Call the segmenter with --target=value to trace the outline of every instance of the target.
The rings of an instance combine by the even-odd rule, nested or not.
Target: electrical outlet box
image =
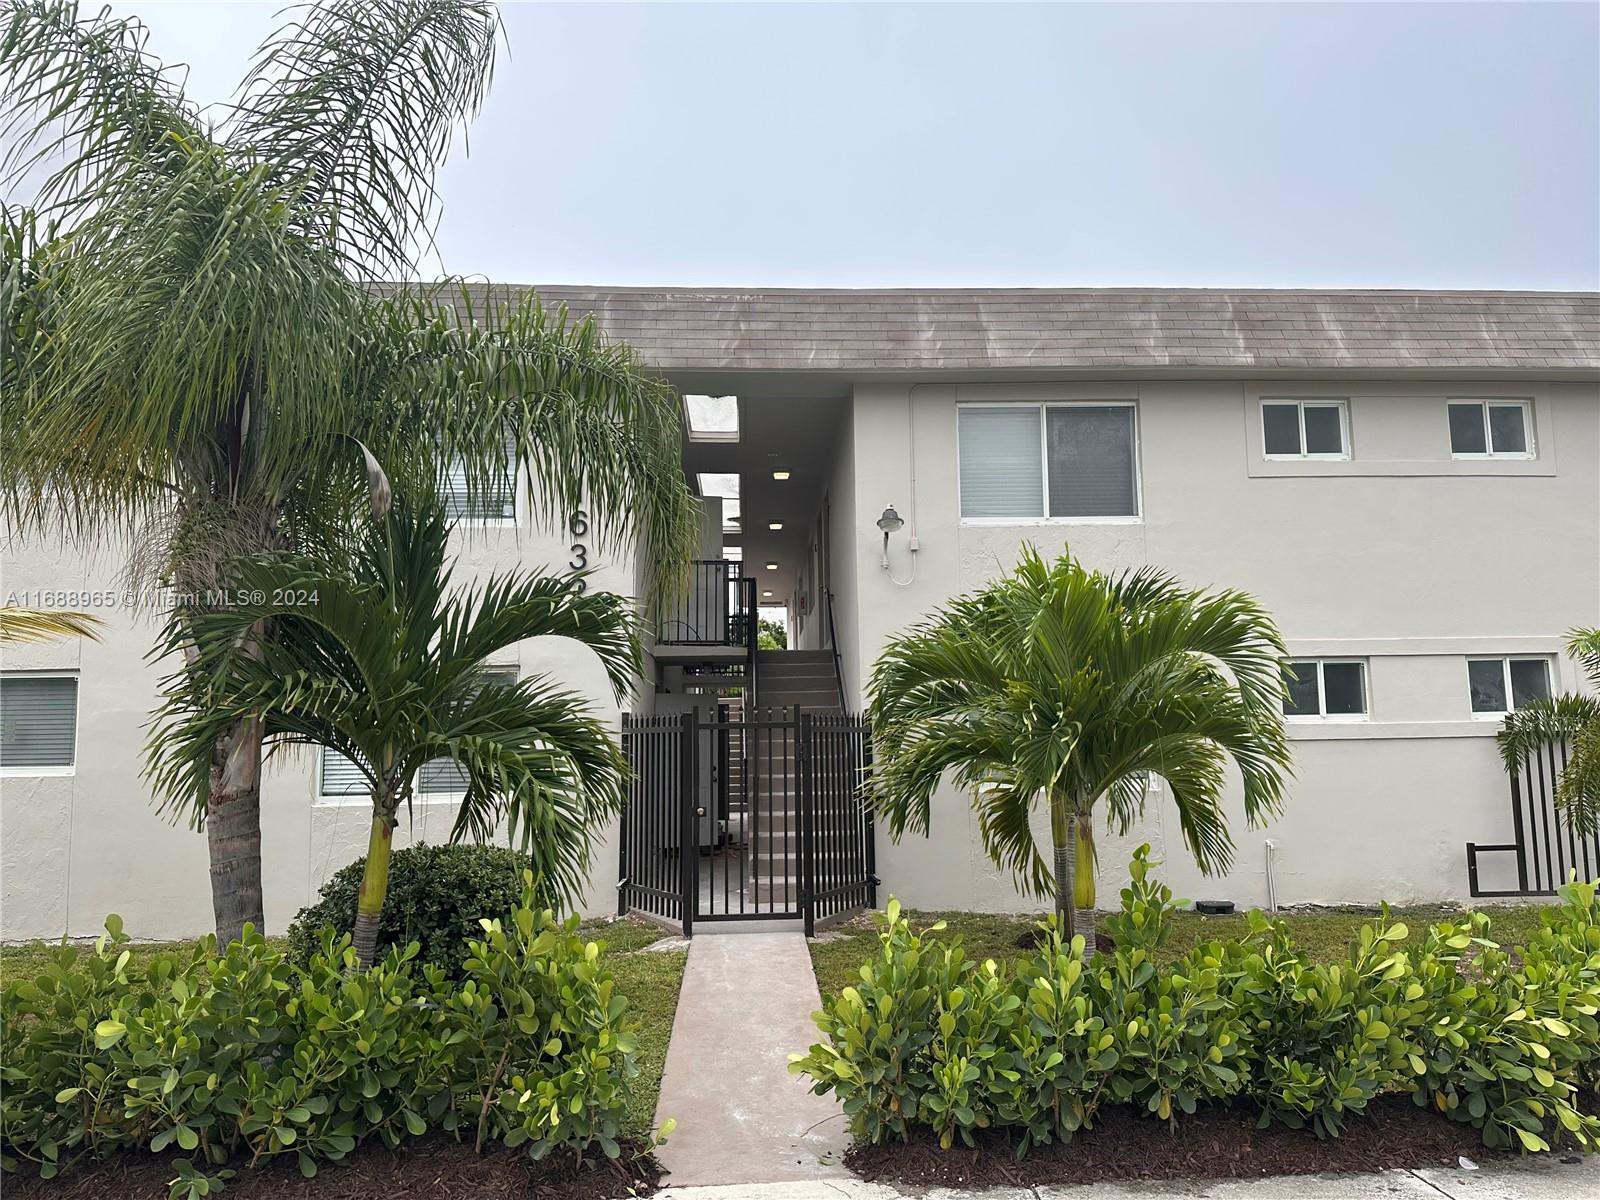
[[[911,552],[916,552],[919,548],[919,539],[913,535],[909,540],[909,548]]]

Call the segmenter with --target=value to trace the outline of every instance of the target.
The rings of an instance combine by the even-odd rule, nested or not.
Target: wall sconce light
[[[876,523],[877,528],[883,532],[882,568],[889,570],[888,546],[890,534],[898,531],[904,526],[904,522],[893,506],[889,505],[883,511]]]

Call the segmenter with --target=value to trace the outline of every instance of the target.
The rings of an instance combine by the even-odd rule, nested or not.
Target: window
[[[1263,451],[1266,458],[1320,458],[1341,459],[1349,457],[1345,401],[1307,401],[1274,400],[1262,402]]]
[[[1471,710],[1476,715],[1500,716],[1522,707],[1533,700],[1548,698],[1551,692],[1549,661],[1543,658],[1470,658],[1467,663]]]
[[[465,469],[459,464],[452,464],[446,471],[442,487],[446,516],[452,520],[461,519],[494,522],[512,522],[516,516],[516,461],[514,449],[508,445],[504,472],[492,480],[478,482],[487,484],[476,497],[469,497]]]
[[[75,759],[78,677],[74,674],[44,674],[9,672],[0,675],[0,768],[10,774],[40,774],[63,773],[73,768]]]
[[[357,797],[365,798],[370,795],[370,786],[362,773],[353,762],[331,748],[323,747],[321,754],[321,771],[320,794],[324,796]],[[458,795],[466,791],[466,775],[457,764],[447,758],[440,758],[424,764],[417,776],[416,790],[424,795],[441,793]],[[513,683],[519,678],[518,668],[511,666],[489,666],[484,671],[485,680],[496,684]]]
[[[424,795],[461,795],[467,790],[468,780],[466,773],[458,764],[447,758],[439,758],[424,764],[418,774],[416,791]],[[484,669],[484,680],[486,684],[501,685],[514,684],[519,678],[518,668],[514,666],[491,666]]]
[[[1447,406],[1451,451],[1456,458],[1532,458],[1531,406],[1525,401],[1486,401],[1450,401]]]
[[[1132,404],[1087,403],[1050,405],[963,405],[958,408],[958,426],[961,518],[987,520],[1058,518],[1134,518],[1138,516],[1135,410]]]
[[[1296,719],[1350,719],[1367,716],[1365,665],[1362,661],[1338,660],[1301,660],[1290,663],[1288,691],[1283,707],[1285,716]]]

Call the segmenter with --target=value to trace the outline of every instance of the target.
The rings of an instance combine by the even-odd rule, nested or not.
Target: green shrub
[[[1431,930],[1418,963],[1417,978],[1428,994],[1428,1014],[1419,1031],[1413,1100],[1478,1128],[1486,1144],[1546,1151],[1559,1128],[1584,1145],[1600,1137],[1600,1122],[1583,1114],[1577,1106],[1578,1088],[1593,1085],[1600,1039],[1595,1028],[1600,997],[1600,948],[1590,953],[1588,936],[1600,914],[1593,884],[1571,884],[1562,889],[1563,905],[1542,917],[1540,933],[1520,952],[1521,966],[1487,938],[1489,919],[1478,913],[1459,925],[1442,924]],[[1471,978],[1458,971],[1461,954],[1475,943],[1480,949]]]
[[[478,845],[418,845],[394,851],[378,938],[379,952],[417,942],[422,962],[440,966],[457,978],[461,977],[468,939],[479,935],[479,919],[501,917],[520,903],[528,857],[505,847]],[[288,931],[289,954],[294,962],[305,966],[317,950],[324,927],[342,935],[352,930],[365,861],[364,857],[335,872],[320,890],[318,900],[300,911]]]
[[[827,999],[816,1019],[825,1039],[790,1061],[818,1093],[836,1093],[858,1139],[874,1143],[927,1128],[947,1147],[994,1126],[1020,1132],[1018,1153],[1090,1127],[1105,1104],[1126,1104],[1166,1122],[1236,1097],[1257,1105],[1263,1126],[1274,1121],[1333,1137],[1379,1093],[1410,1091],[1418,1103],[1475,1126],[1488,1145],[1544,1150],[1563,1135],[1585,1147],[1598,1144],[1600,1121],[1579,1109],[1578,1092],[1600,1081],[1600,909],[1594,885],[1570,883],[1529,944],[1510,956],[1488,939],[1488,918],[1476,914],[1429,929],[1412,958],[1409,929],[1383,914],[1360,930],[1341,962],[1315,964],[1295,945],[1286,926],[1253,912],[1247,937],[1204,943],[1168,967],[1150,957],[1169,929],[1175,905],[1169,890],[1149,878],[1148,847],[1140,847],[1119,914],[1106,918],[1117,948],[1085,964],[1083,938],[1064,944],[1050,921],[1038,951],[1005,969],[969,962],[959,944],[943,941],[943,922],[918,934],[890,899],[877,955],[860,969],[860,982]],[[1469,968],[1462,957],[1472,946],[1480,952]]]
[[[1252,911],[1250,933],[1233,1002],[1251,1026],[1255,1096],[1262,1107],[1261,1126],[1276,1120],[1295,1128],[1310,1126],[1320,1138],[1339,1134],[1349,1114],[1362,1112],[1375,1094],[1397,1088],[1409,1074],[1410,1035],[1425,1014],[1425,995],[1411,978],[1406,954],[1394,948],[1410,934],[1404,923],[1390,924],[1386,908],[1378,924],[1362,926],[1343,963],[1310,964],[1295,944],[1286,925]]]
[[[92,953],[63,946],[35,979],[10,981],[1,994],[0,1154],[8,1171],[28,1161],[49,1178],[84,1156],[175,1146],[196,1156],[174,1185],[180,1194],[200,1195],[219,1184],[206,1168],[235,1162],[249,1166],[292,1153],[306,1176],[373,1136],[392,1147],[429,1131],[475,1131],[542,1156],[557,1148],[617,1156],[628,1084],[637,1075],[635,1029],[597,944],[578,937],[577,923],[532,908],[533,877],[525,874],[522,897],[504,921],[486,918],[465,953],[466,982],[457,982],[438,966],[419,966],[417,944],[393,949],[371,969],[359,969],[348,936],[325,935],[302,969],[250,930],[218,957],[209,939],[185,954],[154,956],[141,979],[130,979],[120,922],[113,917]]]

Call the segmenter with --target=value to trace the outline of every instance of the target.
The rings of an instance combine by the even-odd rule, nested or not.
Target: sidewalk
[[[1593,1156],[1580,1163],[1567,1163],[1547,1155],[1514,1163],[1486,1165],[1475,1171],[1434,1169],[1355,1175],[1284,1176],[1261,1180],[1200,1181],[1183,1179],[1144,1183],[1109,1183],[1084,1186],[964,1190],[918,1188],[909,1190],[847,1178],[782,1183],[703,1187],[668,1187],[656,1200],[967,1200],[1159,1200],[1168,1196],[1197,1200],[1596,1200],[1600,1195],[1600,1157]]]
[[[668,1185],[734,1185],[718,1191],[729,1198],[754,1195],[754,1185],[785,1181],[854,1180],[841,1162],[849,1141],[845,1120],[833,1097],[812,1095],[805,1080],[788,1072],[788,1055],[808,1047],[819,1035],[809,1015],[820,1007],[820,999],[804,936],[797,929],[783,932],[699,932],[692,940],[668,1050],[655,1120],[675,1118],[679,1125],[657,1155],[669,1173]],[[838,1190],[815,1192],[837,1200]]]

